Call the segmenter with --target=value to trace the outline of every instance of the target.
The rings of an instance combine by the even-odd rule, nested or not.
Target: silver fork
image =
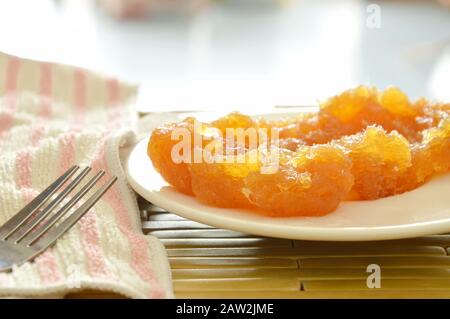
[[[14,265],[19,265],[34,258],[52,245],[82,217],[103,195],[115,182],[118,178],[112,177],[78,208],[75,210],[57,225],[55,224],[59,221],[91,190],[105,173],[104,171],[100,171],[94,176],[69,200],[61,208],[59,205],[82,181],[90,171],[90,167],[85,168],[55,197],[51,200],[52,196],[79,170],[79,166],[74,165],[68,170],[2,226],[0,228],[0,271],[4,271],[11,270]]]

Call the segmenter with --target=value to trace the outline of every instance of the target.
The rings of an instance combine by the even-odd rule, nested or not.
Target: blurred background
[[[391,85],[398,86],[413,98],[422,96],[445,101],[450,101],[450,0],[393,0],[375,1],[353,0],[210,0],[0,0],[0,51],[28,58],[71,64],[110,74],[141,85],[138,107],[142,111],[223,110],[238,110],[251,113],[260,112],[277,106],[315,105],[319,101],[348,88],[361,84],[375,85],[381,88]]]

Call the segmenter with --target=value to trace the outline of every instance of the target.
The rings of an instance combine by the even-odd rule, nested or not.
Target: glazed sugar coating
[[[450,168],[450,104],[437,103],[433,104],[422,98],[412,103],[405,94],[396,88],[390,88],[382,92],[374,88],[361,86],[336,96],[321,104],[319,112],[297,115],[292,117],[274,121],[253,118],[239,113],[232,113],[213,122],[204,124],[200,132],[195,132],[193,117],[181,122],[162,126],[154,130],[148,145],[148,154],[155,168],[166,181],[182,192],[196,196],[201,202],[220,207],[232,207],[253,208],[261,213],[276,216],[319,216],[331,212],[344,200],[370,200],[402,193],[416,188],[435,175],[448,172]],[[201,136],[200,146],[190,142],[188,162],[176,162],[173,158],[173,150],[179,141],[171,136],[181,128],[185,129],[194,136]],[[258,140],[255,147],[246,137],[243,145],[235,145],[236,130],[230,142],[227,129],[266,129],[268,140]],[[205,161],[203,155],[212,145],[223,152],[212,157],[221,161]],[[267,155],[271,162],[277,157],[277,169],[268,173],[262,169],[267,163]],[[266,146],[269,151],[262,155],[258,153],[261,146]],[[202,153],[200,161],[194,161],[194,154]]]
[[[239,162],[237,159],[239,156],[228,155],[227,160],[231,162],[209,163],[202,162],[200,163],[193,163],[189,164],[192,182],[192,190],[198,200],[211,205],[219,207],[251,207],[252,205],[242,191],[244,184],[244,177],[248,175],[250,171],[258,170],[258,162],[253,162],[244,156],[243,160]]]
[[[292,158],[287,163],[283,164],[275,174],[263,174],[259,171],[252,171],[245,179],[245,185],[244,192],[251,202],[271,216],[317,216],[324,215],[334,210],[350,190],[353,184],[353,177],[350,171],[352,161],[339,149],[326,144],[311,147],[306,146],[298,150]]]
[[[411,146],[411,165],[398,181],[397,189],[397,193],[400,193],[412,190],[425,182],[431,177],[436,174],[441,174],[450,171],[450,118],[442,119],[438,126],[424,131],[423,134],[423,141],[420,143],[416,143]]]
[[[250,127],[256,127],[257,123],[249,116],[237,112],[233,112],[210,123],[210,125],[217,128],[222,132],[225,137],[227,129],[238,129],[236,128],[246,129]]]
[[[181,139],[172,139],[172,135],[176,130],[181,129],[180,132],[186,131],[192,133],[194,129],[194,118],[188,118],[183,121],[178,123],[164,125],[157,128],[152,132],[147,148],[147,153],[151,160],[155,169],[156,169],[166,181],[180,191],[187,194],[192,194],[191,182],[191,178],[187,164],[183,162],[177,164],[172,158],[172,151],[174,147]]]
[[[245,190],[245,181],[248,176],[255,172],[271,172],[278,169],[278,165],[285,165],[296,153],[286,149],[281,149],[274,145],[268,144],[261,144],[260,146],[264,147],[264,152],[259,149],[241,149],[237,152],[233,149],[232,155],[227,155],[215,156],[215,161],[196,163],[192,163],[188,165],[191,173],[192,187],[193,192],[198,199],[203,202],[218,207],[239,207],[243,208],[258,207],[259,205],[249,199],[248,194]],[[221,145],[225,149],[224,153],[226,154],[226,145]],[[219,140],[219,145],[224,140]],[[276,159],[276,163],[271,162]]]
[[[415,174],[415,179],[419,184],[433,174],[446,172],[450,170],[450,116],[441,121],[438,126],[424,131],[423,134],[423,141],[414,146],[413,161],[411,169]]]
[[[411,152],[408,141],[402,136],[395,131],[388,133],[382,128],[378,126],[370,126],[363,132],[359,133],[331,142],[337,147],[341,145],[350,158],[352,163],[351,172],[354,177],[355,181],[353,188],[353,194],[359,195],[353,199],[374,199],[384,197],[398,193],[397,187],[399,178],[404,174],[411,165]]]
[[[405,94],[396,88],[390,88],[383,92],[380,92],[374,88],[362,87],[347,91],[328,100],[321,105],[320,111],[316,114],[312,114],[304,121],[298,122],[298,134],[309,144],[317,144],[326,143],[334,139],[360,132],[370,125],[379,125],[384,128],[387,132],[396,131],[405,137],[408,141],[413,142],[420,140],[421,136],[420,132],[425,129],[433,126],[433,121],[424,113],[424,107],[415,103],[411,103]]]

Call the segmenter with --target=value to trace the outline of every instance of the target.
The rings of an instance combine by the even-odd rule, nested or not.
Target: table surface
[[[138,103],[141,110],[152,111],[164,110],[233,109],[249,112],[279,105],[311,105],[336,93],[364,82],[384,88],[389,85],[397,85],[413,97],[421,96],[449,100],[450,66],[450,10],[438,5],[436,0],[394,0],[374,1],[352,0],[304,0],[300,1],[250,0],[230,0],[212,1],[210,6],[195,13],[169,13],[152,16],[143,20],[118,21],[112,18],[95,6],[95,1],[63,0],[0,0],[0,50],[25,57],[72,64],[108,73],[143,85]],[[373,22],[375,12],[379,12],[379,28]]]

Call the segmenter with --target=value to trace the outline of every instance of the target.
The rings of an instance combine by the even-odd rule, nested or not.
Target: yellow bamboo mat
[[[437,235],[403,240],[368,242],[333,242],[299,241],[259,237],[227,230],[218,229],[179,217],[141,200],[140,203],[144,233],[153,235],[161,239],[167,249],[172,269],[174,289],[176,298],[450,298],[450,234]],[[366,267],[370,264],[378,264],[381,270],[381,288],[368,288],[366,282],[369,274]],[[112,297],[96,292],[82,292],[68,297],[85,298]]]
[[[172,269],[174,289],[177,298],[351,298],[417,298],[450,298],[450,234],[428,236],[404,240],[369,242],[327,242],[299,241],[259,237],[215,228],[182,218],[142,201],[143,232],[159,237],[167,249]],[[368,288],[366,282],[369,275],[366,268],[370,264],[378,264],[381,270],[381,288]]]

